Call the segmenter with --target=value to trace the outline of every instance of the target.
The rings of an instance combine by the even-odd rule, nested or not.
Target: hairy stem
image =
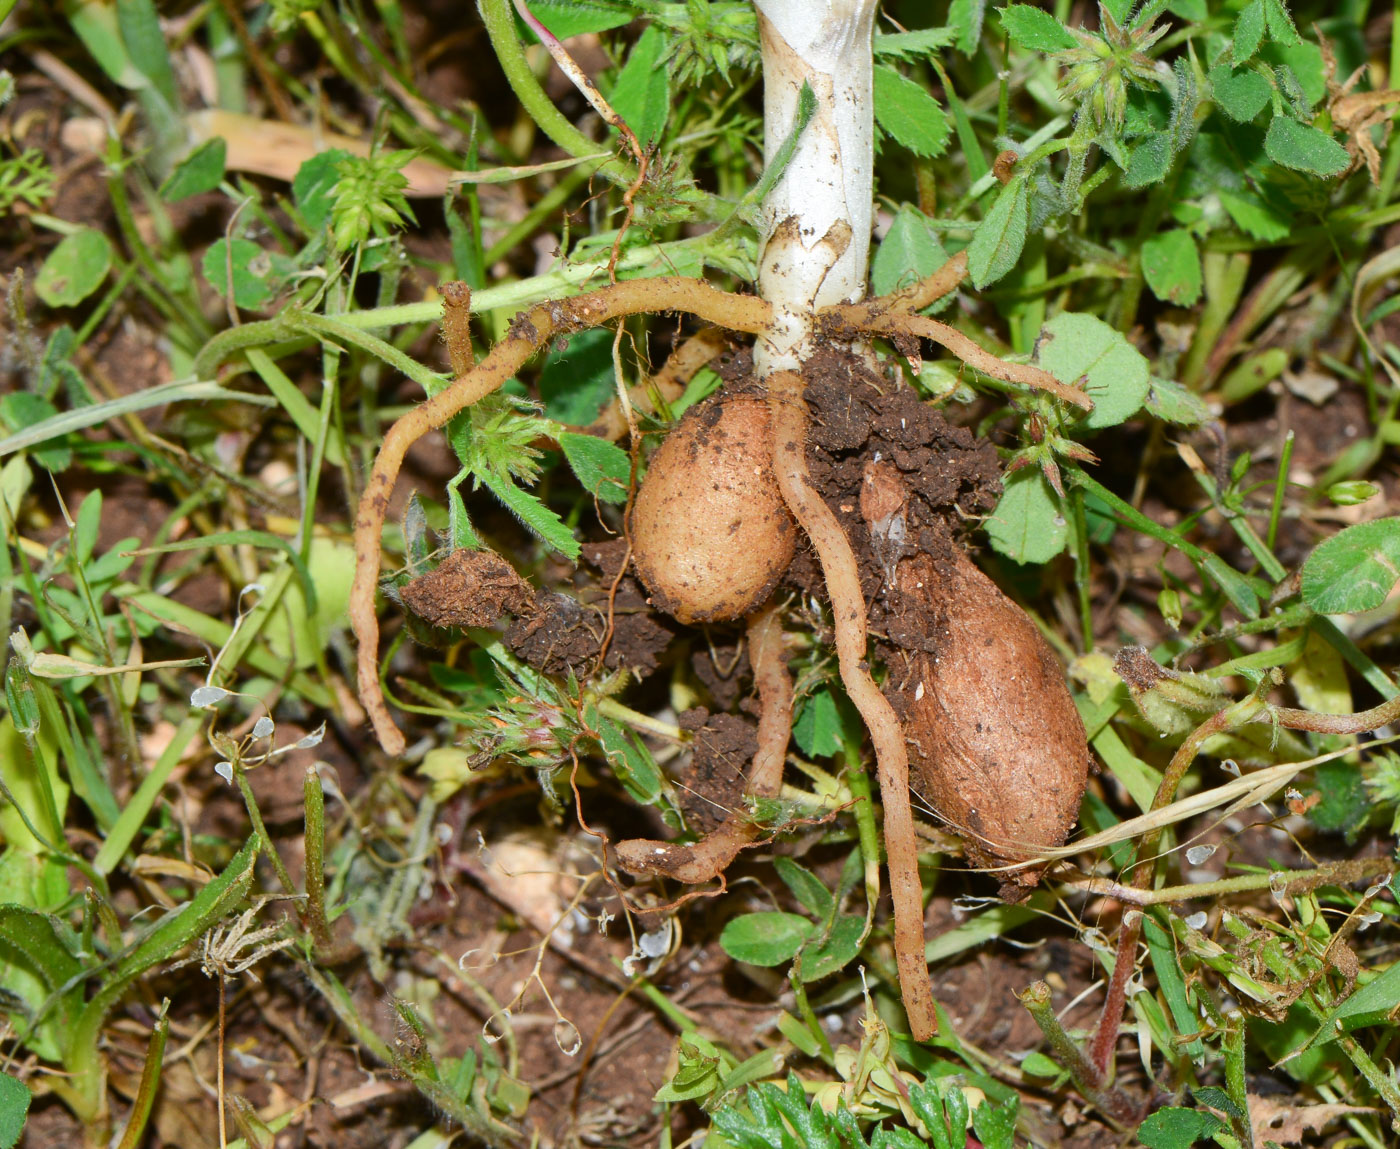
[[[779,371],[768,378],[776,479],[788,507],[816,550],[831,603],[841,681],[872,736],[884,813],[884,834],[895,921],[894,944],[904,1004],[915,1040],[926,1041],[938,1032],[924,953],[922,893],[917,860],[918,852],[909,795],[909,764],[903,729],[891,706],[870,675],[867,659],[867,610],[854,553],[836,517],[811,485],[806,458],[807,415],[802,375],[793,371]]]
[[[748,617],[749,654],[760,699],[758,747],[751,764],[746,789],[748,798],[773,798],[779,796],[792,719],[793,687],[784,658],[781,609],[771,601]],[[742,809],[731,814],[720,826],[696,843],[680,845],[643,839],[620,842],[615,847],[621,866],[633,874],[661,874],[687,884],[702,884],[720,875],[744,847],[757,840],[763,830]]]
[[[718,326],[754,333],[767,329],[772,311],[762,300],[725,293],[700,281],[680,278],[625,281],[566,301],[543,302],[516,317],[507,336],[478,365],[391,425],[375,461],[359,506],[354,533],[356,564],[347,612],[358,643],[358,693],[383,748],[390,754],[402,754],[406,744],[385,703],[378,674],[378,622],[374,607],[374,592],[380,564],[380,541],[392,491],[407,451],[417,440],[500,387],[554,336],[602,324],[616,318],[642,312],[684,311]]]

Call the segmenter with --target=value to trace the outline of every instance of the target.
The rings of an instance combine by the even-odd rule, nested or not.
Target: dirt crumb
[[[702,707],[681,716],[681,728],[694,730],[694,750],[690,763],[683,769],[679,782],[679,801],[691,829],[703,834],[713,831],[732,813],[742,808],[748,766],[758,747],[755,724],[737,716],[723,713],[712,715]]]
[[[494,624],[503,614],[519,612],[529,607],[532,597],[531,588],[507,562],[491,551],[459,549],[450,553],[437,568],[405,584],[400,590],[403,603],[423,620],[437,627],[485,627]]]

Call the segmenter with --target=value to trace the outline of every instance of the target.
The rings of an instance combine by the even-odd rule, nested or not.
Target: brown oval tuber
[[[634,505],[632,524],[633,560],[638,574],[659,607],[683,623],[729,620],[742,616],[763,602],[791,563],[798,535],[772,472],[768,407],[761,399],[738,397],[709,402],[687,414],[654,455]]]
[[[990,868],[1025,861],[1042,848],[1062,844],[1077,819],[1090,761],[1084,727],[1065,683],[1062,667],[1030,618],[969,560],[959,547],[952,543],[941,555],[920,554],[899,564],[897,584],[906,625],[922,614],[923,649],[912,652],[904,674],[895,669],[886,691],[902,715],[910,753],[912,786],[966,841],[969,860]],[[1029,867],[1002,874],[1002,897],[1016,901],[1038,882],[1043,867]]]

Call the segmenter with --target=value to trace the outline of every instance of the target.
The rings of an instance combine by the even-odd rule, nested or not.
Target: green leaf
[[[1129,153],[1123,181],[1128,188],[1136,189],[1159,183],[1164,180],[1171,169],[1173,157],[1170,134],[1164,131],[1151,133],[1141,138]]]
[[[557,441],[574,473],[585,490],[601,501],[617,504],[625,504],[628,496],[630,473],[630,460],[627,453],[610,441],[591,435],[562,432],[557,435]]]
[[[1303,602],[1320,614],[1356,613],[1381,607],[1400,575],[1400,518],[1392,517],[1354,525],[1342,530],[1316,547],[1303,564],[1300,589]]]
[[[1191,1003],[1171,932],[1148,912],[1143,918],[1143,937],[1147,944],[1160,991],[1165,998],[1178,1034],[1196,1033],[1199,1028],[1199,1015]],[[1176,1047],[1194,1059],[1204,1055],[1204,1045],[1199,1037]]]
[[[1246,68],[1236,72],[1224,63],[1210,70],[1211,93],[1216,103],[1230,118],[1240,122],[1250,122],[1269,104],[1272,94],[1272,88],[1266,77],[1252,68]]]
[[[1209,11],[1206,0],[1172,0],[1167,6],[1167,11],[1178,16],[1184,21],[1197,23],[1205,21],[1208,17]]]
[[[670,91],[669,72],[663,65],[667,47],[665,39],[658,27],[649,26],[632,48],[611,92],[610,102],[644,147],[656,142],[662,134],[670,108]]]
[[[1044,563],[1062,551],[1068,541],[1069,527],[1059,500],[1038,468],[1024,467],[1006,479],[1003,492],[995,510],[985,523],[989,540],[998,552],[1019,563]]]
[[[804,983],[816,982],[841,970],[857,957],[863,946],[866,934],[863,915],[840,915],[835,921],[827,937],[818,944],[809,943],[801,952],[801,976]]]
[[[1187,1149],[1194,1144],[1226,1128],[1225,1124],[1213,1115],[1202,1110],[1179,1107],[1164,1107],[1151,1115],[1142,1123],[1137,1132],[1140,1143],[1150,1149]]]
[[[231,280],[234,304],[241,309],[257,310],[267,305],[281,287],[284,276],[290,268],[289,260],[279,254],[266,251],[251,240],[236,238],[230,242],[222,237],[209,246],[202,263],[202,270],[207,280],[221,296],[226,296]]]
[[[1276,74],[1284,68],[1291,72],[1301,89],[1303,97],[1309,108],[1316,106],[1327,95],[1325,66],[1320,47],[1314,41],[1301,41],[1292,45],[1273,44],[1263,53],[1266,59],[1277,61]]]
[[[1039,364],[1062,382],[1073,385],[1087,375],[1083,388],[1096,405],[1080,425],[1089,429],[1100,429],[1119,424],[1139,410],[1147,396],[1151,376],[1147,361],[1120,332],[1096,317],[1080,313],[1061,312],[1042,328],[1039,350]]]
[[[915,283],[934,272],[946,262],[947,254],[924,214],[912,205],[901,205],[871,261],[870,273],[872,289],[876,295],[884,295]]]
[[[1182,228],[1154,235],[1143,244],[1141,258],[1144,277],[1151,290],[1161,300],[1181,306],[1191,306],[1201,297],[1203,282],[1202,265],[1196,244],[1190,233]]]
[[[1236,66],[1242,64],[1254,56],[1260,46],[1266,25],[1266,17],[1263,0],[1253,0],[1241,12],[1235,24],[1231,53],[1231,59]]]
[[[1252,237],[1267,242],[1273,242],[1287,237],[1291,230],[1291,218],[1277,211],[1263,200],[1251,192],[1238,192],[1221,189],[1218,193],[1222,205],[1238,227]]]
[[[873,91],[875,118],[880,128],[889,136],[918,155],[935,159],[944,153],[951,130],[947,117],[939,103],[921,86],[889,66],[877,65],[874,70]]]
[[[1324,177],[1340,175],[1349,166],[1350,160],[1345,147],[1325,132],[1282,115],[1275,115],[1265,136],[1265,151],[1269,158],[1282,166]]]
[[[970,56],[976,52],[980,44],[987,0],[953,0],[948,13],[947,24],[956,34],[955,47],[965,56]]]
[[[1320,800],[1308,813],[1308,817],[1318,829],[1325,832],[1343,834],[1350,845],[1367,821],[1375,802],[1364,783],[1359,769],[1353,764],[1336,760],[1320,764],[1313,773],[1308,790],[1319,795]]]
[[[896,33],[876,34],[873,38],[873,53],[876,59],[887,58],[897,58],[907,60],[917,60],[931,56],[937,51],[953,44],[958,36],[957,30],[952,27],[922,29]]]
[[[476,476],[522,523],[551,547],[572,561],[577,560],[580,552],[580,545],[572,532],[554,511],[549,508],[536,496],[524,490],[513,483],[487,471]]]
[[[799,748],[810,757],[825,757],[835,754],[842,746],[841,720],[835,700],[830,691],[824,689],[806,699],[793,727],[793,736]]]
[[[24,1128],[31,1101],[31,1094],[25,1083],[4,1072],[0,1077],[0,1149],[11,1149],[17,1143]]]
[[[1303,1048],[1316,1044],[1325,1044],[1336,1039],[1339,1033],[1385,1022],[1400,999],[1400,963],[1394,963],[1331,1010],[1314,1036]]]
[[[299,167],[292,183],[294,200],[309,230],[314,233],[320,230],[330,217],[335,198],[335,192],[339,179],[339,164],[351,158],[351,153],[341,149],[330,149],[306,159]]]
[[[555,37],[562,40],[576,35],[606,31],[629,23],[635,16],[635,9],[629,5],[589,2],[585,0],[531,0],[530,11]],[[527,33],[532,41],[537,39],[532,30]]]
[[[45,420],[58,417],[58,410],[49,400],[31,391],[14,391],[0,397],[0,421],[9,433],[17,433],[27,428],[41,425]],[[68,446],[58,445],[52,447],[36,449],[33,453],[34,460],[50,472],[59,473],[72,464],[72,451]]]
[[[1208,405],[1197,395],[1175,381],[1163,379],[1153,376],[1144,406],[1154,416],[1165,421],[1186,426],[1198,426],[1209,421],[1214,417]]]
[[[1000,279],[1014,267],[1024,247],[1029,223],[1029,191],[1025,179],[1019,178],[1004,186],[995,203],[976,229],[968,248],[968,266],[975,286],[982,288]]]
[[[174,73],[154,0],[117,0],[116,8],[121,35],[132,62],[152,87],[172,110],[179,107]]]
[[[35,279],[35,291],[49,307],[73,306],[85,299],[100,287],[112,265],[113,251],[110,243],[103,233],[93,228],[84,227],[64,238],[45,260]]]
[[[615,393],[614,369],[612,358],[613,333],[601,327],[571,335],[547,355],[538,380],[539,393],[549,419],[584,427],[593,422]]]
[[[1075,48],[1078,44],[1073,35],[1048,12],[1030,5],[1012,4],[1000,10],[999,15],[1007,37],[1018,46],[1040,52],[1056,52]]]
[[[1262,0],[1265,18],[1269,34],[1274,41],[1284,46],[1296,46],[1302,41],[1295,25],[1282,0]]]
[[[781,855],[774,859],[774,866],[779,876],[800,904],[819,920],[826,920],[835,909],[835,898],[829,889],[809,870],[787,857]]]
[[[1067,1077],[1067,1072],[1054,1061],[1046,1055],[1032,1051],[1021,1062],[1022,1071],[1035,1077],[1050,1079],[1055,1079],[1063,1075]]]
[[[227,145],[223,137],[216,137],[202,144],[177,164],[158,192],[164,200],[171,203],[216,189],[224,177]]]
[[[973,1127],[978,1139],[986,1149],[1012,1149],[1019,1101],[1015,1096],[1003,1103],[994,1105],[989,1099],[984,1099],[973,1112]]]
[[[665,799],[665,787],[659,768],[645,747],[634,739],[630,739],[616,723],[599,715],[591,703],[584,711],[590,728],[598,733],[600,745],[612,771],[633,799],[644,805],[658,805]]]
[[[783,964],[793,958],[814,929],[813,923],[800,915],[773,911],[747,914],[730,920],[721,932],[720,943],[725,952],[733,959],[755,965],[769,967]]]

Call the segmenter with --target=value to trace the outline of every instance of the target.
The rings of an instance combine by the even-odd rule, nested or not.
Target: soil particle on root
[[[862,588],[870,605],[870,624],[877,635],[886,629],[887,617],[879,590],[891,580],[894,562],[920,551],[947,548],[947,536],[960,519],[988,512],[1000,494],[1000,468],[993,445],[950,423],[905,383],[884,378],[856,356],[828,347],[810,358],[804,368],[811,429],[807,460],[812,481],[846,530],[860,565]],[[901,513],[866,519],[861,504],[880,494],[869,487],[874,464],[898,483],[882,482],[884,498],[902,498]],[[801,554],[789,570],[788,581],[825,599],[818,568]],[[889,518],[882,535],[871,529],[881,517]]]
[[[704,708],[697,708],[682,715],[679,721],[681,727],[694,733],[692,758],[678,779],[678,798],[690,829],[703,834],[714,830],[735,811],[741,809],[749,764],[758,749],[756,726],[741,717],[723,713],[712,715]]]
[[[507,562],[491,551],[459,549],[451,552],[439,566],[405,584],[399,592],[405,606],[430,625],[443,628],[487,627],[493,624],[504,614],[513,614],[529,608],[533,597],[532,589]]]

